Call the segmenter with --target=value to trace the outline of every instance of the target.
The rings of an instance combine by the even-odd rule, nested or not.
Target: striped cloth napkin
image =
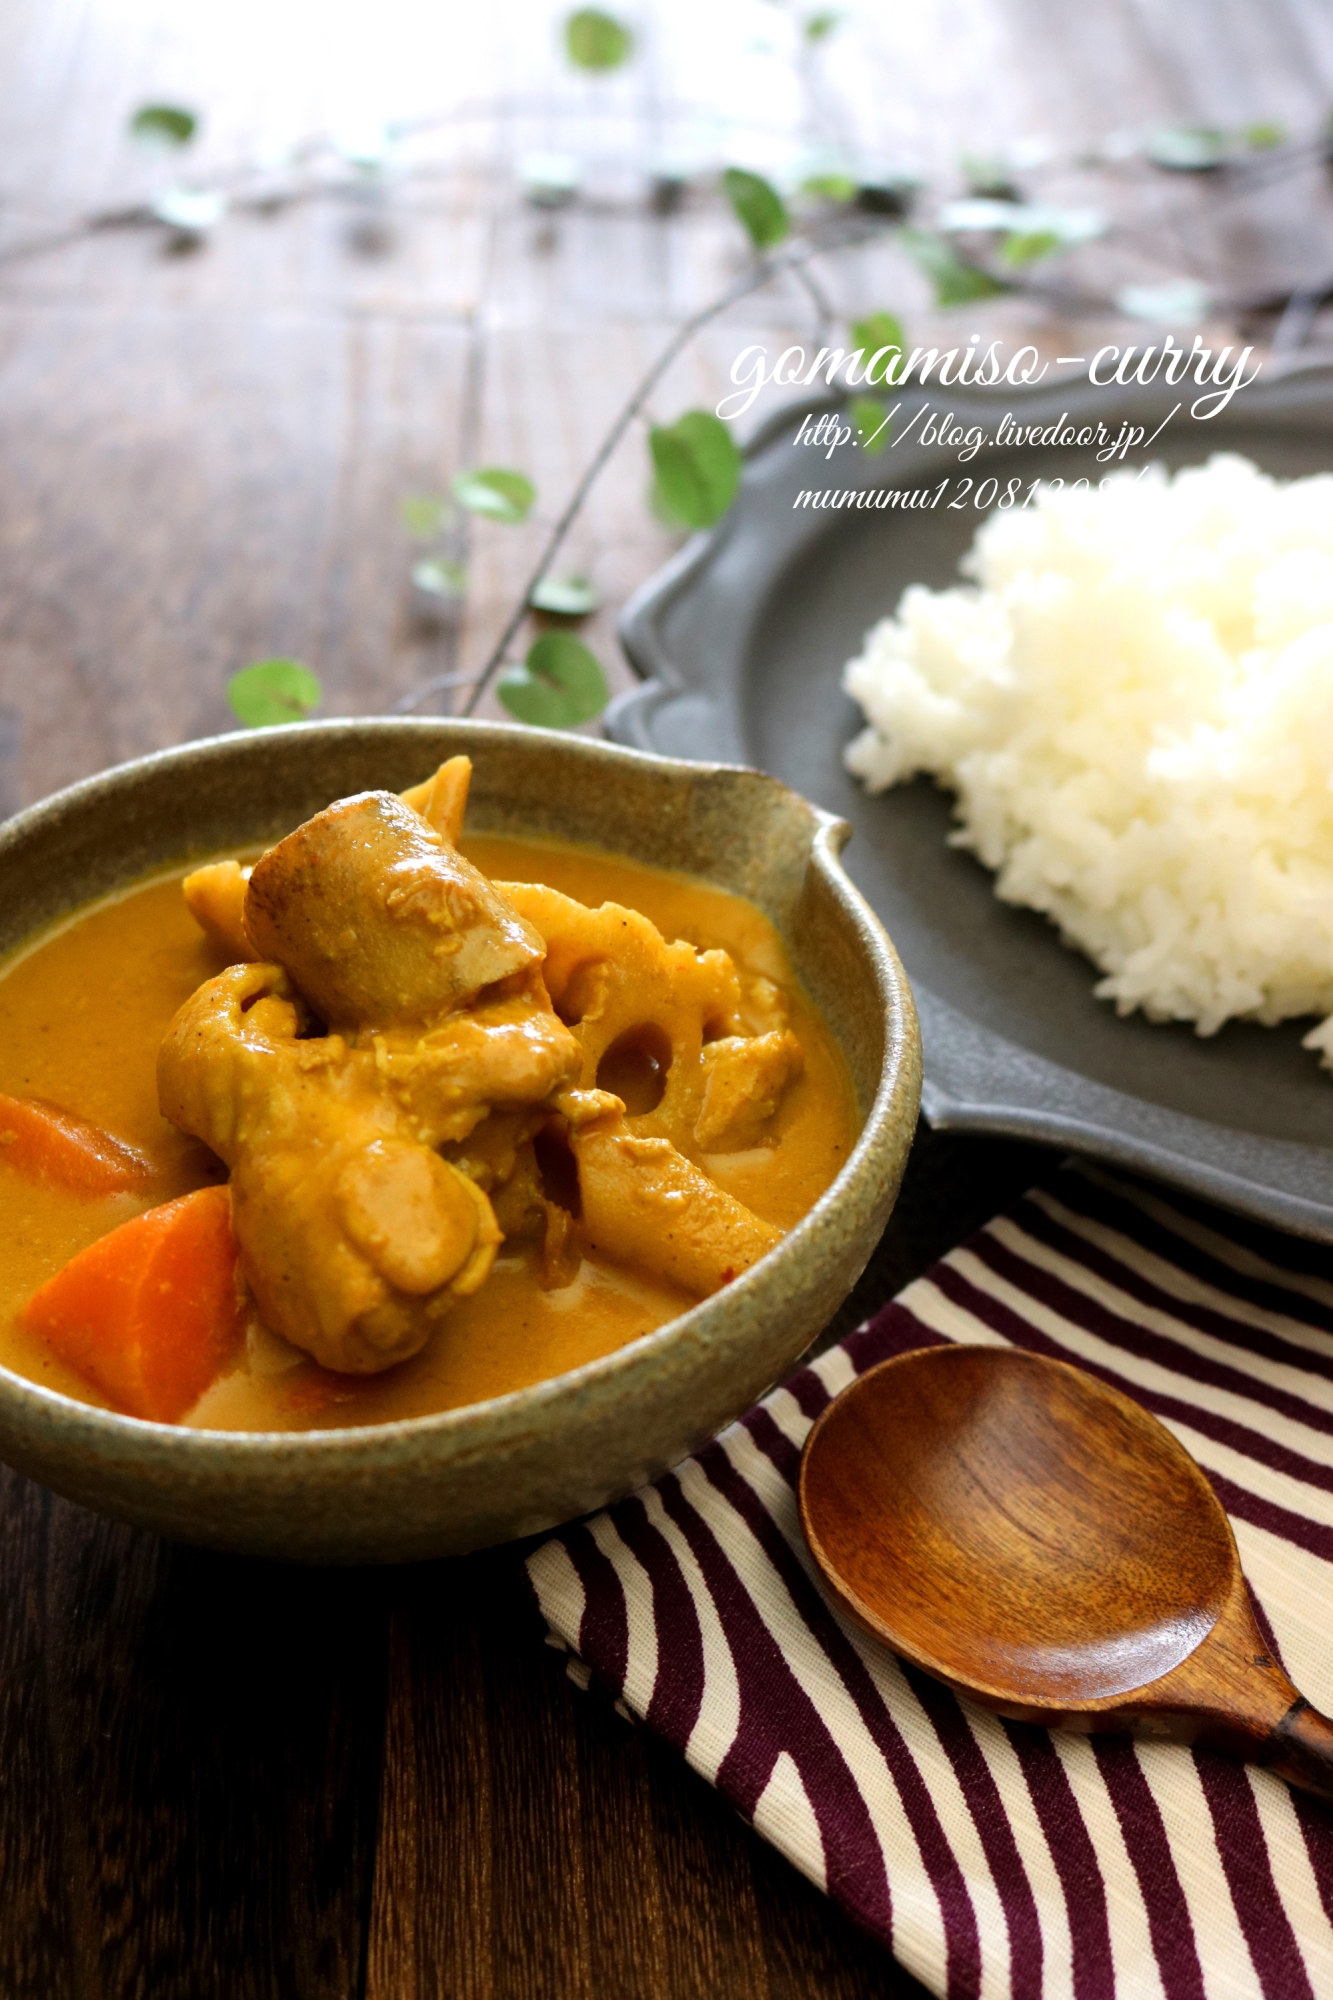
[[[872,1320],[654,1485],[544,1543],[526,1565],[554,1643],[572,1649],[576,1678],[591,1678],[671,1742],[765,1836],[938,1995],[1038,1998],[1333,2000],[1333,1810],[1294,1794],[1279,1780],[1206,1751],[1009,1725],[956,1697],[841,1620],[821,1591],[798,1525],[794,1488],[801,1442],[830,1397],[874,1363],[913,1348],[952,1340],[1018,1346],[1078,1363],[1155,1411],[1208,1472],[1231,1518],[1268,1643],[1316,1707],[1333,1707],[1333,1253],[1083,1167],[1067,1167],[937,1265]]]

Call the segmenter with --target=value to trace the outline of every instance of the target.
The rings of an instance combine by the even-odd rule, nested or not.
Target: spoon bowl
[[[800,1470],[800,1515],[812,1552],[842,1609],[899,1655],[978,1702],[1012,1719],[1201,1741],[1274,1767],[1291,1782],[1333,1799],[1333,1727],[1304,1701],[1268,1651],[1256,1624],[1230,1524],[1204,1473],[1163,1424],[1124,1395],[1076,1367],[1016,1349],[953,1345],[910,1352],[867,1372],[832,1403],[810,1432]]]

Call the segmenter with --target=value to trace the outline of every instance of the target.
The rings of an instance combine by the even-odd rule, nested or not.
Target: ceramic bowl
[[[547,1528],[622,1495],[688,1453],[758,1397],[792,1365],[857,1280],[891,1210],[913,1133],[919,1097],[919,1041],[910,990],[890,942],[836,859],[847,827],[774,780],[749,770],[673,760],[557,733],[478,723],[388,719],[308,724],[194,743],[122,766],[56,795],[0,828],[0,950],[7,951],[67,912],[171,864],[276,838],[335,798],[369,788],[404,788],[462,749],[474,760],[470,829],[561,837],[695,875],[754,901],[779,928],[801,979],[845,1053],[865,1123],[853,1154],[825,1196],[768,1256],[717,1295],[620,1350],[554,1379],[469,1407],[364,1429],[244,1434],[158,1425],[91,1408],[0,1369],[0,1458],[74,1500],[174,1538],[265,1556],[322,1562],[407,1560],[464,1551]]]

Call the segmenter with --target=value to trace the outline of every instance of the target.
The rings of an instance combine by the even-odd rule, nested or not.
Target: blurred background
[[[373,9],[297,0],[6,0],[0,37],[0,810],[147,749],[239,725],[229,680],[251,661],[294,659],[319,678],[323,714],[460,708],[516,610],[552,523],[685,322],[735,293],[681,348],[615,442],[551,572],[559,591],[517,625],[514,657],[553,619],[592,651],[612,689],[628,678],[613,635],[617,609],[724,497],[672,503],[650,435],[715,406],[742,346],[848,344],[849,324],[890,314],[911,344],[993,337],[1053,354],[1195,332],[1299,360],[1333,337],[1322,303],[1333,287],[1333,9],[1317,0],[925,0],[911,8],[804,0],[613,0],[604,12],[533,1],[381,0]],[[781,398],[770,388],[735,428],[742,440]],[[496,467],[519,478],[477,487],[459,476]]]

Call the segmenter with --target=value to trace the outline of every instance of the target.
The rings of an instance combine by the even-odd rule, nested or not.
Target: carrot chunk
[[[21,1321],[124,1413],[161,1422],[175,1422],[188,1410],[233,1356],[242,1338],[243,1322],[236,1279],[237,1254],[227,1187],[207,1187],[145,1212],[89,1245],[49,1280],[22,1309]]]
[[[28,1178],[89,1198],[147,1187],[157,1171],[148,1157],[89,1122],[46,1100],[0,1094],[0,1159]]]

